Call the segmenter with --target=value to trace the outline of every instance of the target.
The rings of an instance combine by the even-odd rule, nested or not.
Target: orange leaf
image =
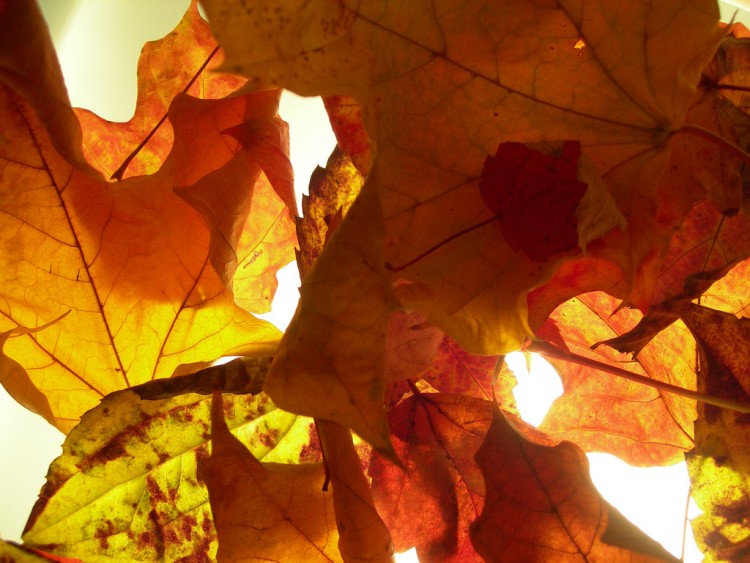
[[[240,309],[210,264],[209,231],[198,213],[175,194],[174,188],[210,181],[214,174],[228,174],[237,187],[251,193],[254,179],[244,152],[220,132],[237,124],[268,98],[263,94],[241,96],[214,101],[200,101],[182,94],[171,104],[169,118],[177,133],[169,156],[157,173],[112,184],[68,156],[80,151],[76,136],[53,138],[47,132],[67,114],[75,122],[71,108],[55,100],[55,121],[50,124],[37,98],[24,98],[22,94],[34,85],[33,74],[26,81],[22,75],[0,85],[0,131],[14,142],[1,144],[0,161],[11,174],[4,174],[0,183],[0,209],[6,218],[0,227],[0,240],[5,250],[0,256],[0,286],[2,294],[0,329],[7,331],[19,326],[35,327],[72,309],[72,314],[44,331],[9,340],[4,347],[5,354],[23,365],[35,387],[46,395],[58,426],[66,431],[104,395],[127,386],[171,375],[179,365],[215,359],[229,353],[271,355],[280,335],[271,325]],[[281,209],[281,202],[269,216],[272,224]],[[264,273],[259,282],[275,273]],[[34,401],[30,395],[19,400]]]
[[[318,419],[316,424],[321,440],[333,494],[333,500],[339,537],[339,550],[347,563],[364,562],[384,562],[393,561],[393,544],[390,534],[375,508],[369,484],[360,467],[360,459],[354,448],[350,431],[333,422]]]
[[[258,558],[282,561],[339,561],[336,527],[332,495],[321,491],[326,476],[322,464],[289,465],[259,462],[227,429],[222,406],[221,393],[215,392],[213,401],[211,421],[212,452],[210,457],[200,460],[199,471],[208,488],[213,516],[219,539],[218,561],[242,561]]]
[[[459,11],[441,9],[433,2],[401,3],[384,12],[368,4],[316,2],[280,5],[268,18],[259,11],[246,11],[227,0],[207,0],[204,4],[227,57],[225,68],[247,75],[255,88],[283,86],[302,94],[350,96],[359,104],[366,129],[376,150],[373,162],[386,225],[385,258],[409,284],[400,284],[397,295],[407,307],[417,309],[472,353],[495,354],[516,349],[530,332],[526,322],[525,293],[550,278],[556,264],[541,265],[513,252],[484,204],[477,185],[485,158],[505,141],[525,143],[577,140],[628,227],[606,239],[595,252],[621,270],[626,292],[656,244],[666,245],[673,228],[661,229],[655,242],[659,205],[655,194],[669,159],[667,140],[681,127],[702,71],[723,35],[713,2],[700,0],[686,6],[682,0],[637,4],[564,2],[550,9],[531,2],[477,0]],[[484,225],[433,251],[435,245],[480,224]],[[538,223],[552,220],[555,212],[540,214]]]
[[[383,403],[385,358],[385,337],[389,312],[395,305],[384,270],[382,256],[382,213],[375,189],[366,183],[343,221],[311,269],[305,276],[298,309],[283,338],[263,388],[281,408],[318,419],[332,420],[352,429],[375,448],[389,456],[391,448]]]
[[[555,401],[539,428],[556,440],[571,440],[586,451],[603,451],[617,455],[629,463],[643,466],[672,463],[680,459],[684,451],[692,447],[692,422],[695,416],[695,401],[687,399],[570,362],[550,360],[563,379],[564,394]],[[636,310],[618,309],[619,301],[600,293],[590,293],[575,298],[560,306],[538,332],[539,336],[568,348],[572,352],[627,369],[633,372],[690,389],[695,389],[694,343],[683,324],[675,324],[656,338],[633,360],[603,346],[590,350],[592,345],[625,332],[638,322],[640,315]]]
[[[224,60],[207,23],[199,14],[196,0],[192,0],[186,13],[173,32],[159,40],[146,43],[138,61],[138,94],[134,116],[126,123],[110,122],[85,109],[75,109],[76,114],[83,127],[83,148],[87,159],[109,179],[117,170],[117,179],[155,173],[163,163],[171,149],[174,138],[172,124],[165,118],[172,100],[178,93],[185,92],[194,97],[206,99],[223,98],[241,87],[245,81],[238,77],[211,71]],[[125,165],[129,156],[134,158]]]

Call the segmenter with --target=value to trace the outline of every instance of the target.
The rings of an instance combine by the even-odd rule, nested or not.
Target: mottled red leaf
[[[374,499],[380,513],[391,531],[398,552],[416,546],[418,555],[422,561],[481,561],[471,545],[468,536],[468,527],[479,514],[483,502],[484,488],[481,476],[473,458],[489,425],[493,403],[456,395],[422,393],[403,400],[389,415],[395,449],[405,468],[400,468],[378,457],[373,458],[370,469]]]

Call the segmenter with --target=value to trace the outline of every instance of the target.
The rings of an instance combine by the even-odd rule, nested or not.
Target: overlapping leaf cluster
[[[720,26],[716,6],[708,0],[665,0],[659,3],[492,0],[408,2],[203,1],[222,53],[194,3],[173,34],[144,48],[139,68],[139,107],[130,123],[114,124],[70,107],[55,56],[37,9],[31,2],[0,3],[0,293],[0,381],[18,401],[70,434],[26,526],[23,546],[0,544],[0,554],[16,560],[210,560],[389,561],[394,553],[414,546],[423,561],[643,561],[671,559],[600,497],[591,483],[583,450],[610,452],[638,465],[670,464],[687,456],[696,499],[705,512],[694,524],[697,538],[711,560],[744,561],[750,548],[750,438],[747,415],[725,407],[750,402],[747,264],[750,248],[746,182],[750,49],[740,30]],[[324,97],[339,144],[326,167],[316,172],[296,219],[286,126],[276,114],[280,87]],[[537,430],[518,420],[502,356],[531,339],[553,345],[565,391]],[[284,336],[251,314],[266,310],[275,289],[275,271],[295,256],[303,278],[298,310]],[[611,376],[615,367],[626,369],[641,382]],[[224,366],[206,367],[228,354],[243,356]],[[723,407],[695,402],[696,390]]]

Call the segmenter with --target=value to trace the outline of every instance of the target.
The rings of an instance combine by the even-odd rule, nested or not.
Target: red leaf
[[[512,142],[500,143],[496,155],[486,159],[479,184],[481,195],[488,207],[497,214],[504,238],[512,248],[539,262],[547,261],[552,256],[578,249],[578,232],[575,211],[588,186],[577,178],[578,160],[581,153],[580,143],[576,141],[564,141],[562,156],[548,155],[519,143]]]

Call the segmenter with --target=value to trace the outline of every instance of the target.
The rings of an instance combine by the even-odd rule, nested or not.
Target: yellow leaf
[[[615,264],[629,289],[639,266],[654,248],[653,232],[658,219],[654,193],[668,159],[667,139],[681,126],[701,73],[721,38],[715,2],[708,0],[666,0],[655,3],[568,0],[549,5],[517,0],[473,0],[456,5],[436,0],[393,3],[317,0],[313,2],[264,2],[265,9],[247,10],[228,0],[205,0],[204,5],[227,58],[224,68],[242,73],[255,88],[284,86],[304,95],[350,95],[361,105],[364,123],[373,145],[373,166],[380,171],[378,187],[386,223],[385,260],[396,268],[405,265],[393,278],[402,280],[397,295],[405,306],[419,310],[472,353],[495,354],[517,349],[528,331],[525,293],[548,280],[559,260],[538,264],[514,252],[505,242],[476,185],[485,160],[504,140],[526,143],[578,140],[629,226],[608,239],[598,253]],[[429,252],[440,242],[484,222],[484,226]],[[604,226],[619,224],[615,213]]]
[[[198,463],[200,475],[207,485],[219,542],[218,561],[233,562],[263,560],[290,561],[341,561],[337,549],[337,536],[332,497],[321,489],[325,481],[325,472],[322,464],[308,464],[290,465],[259,462],[242,443],[229,432],[224,417],[221,393],[214,393],[211,421],[212,455]]]

